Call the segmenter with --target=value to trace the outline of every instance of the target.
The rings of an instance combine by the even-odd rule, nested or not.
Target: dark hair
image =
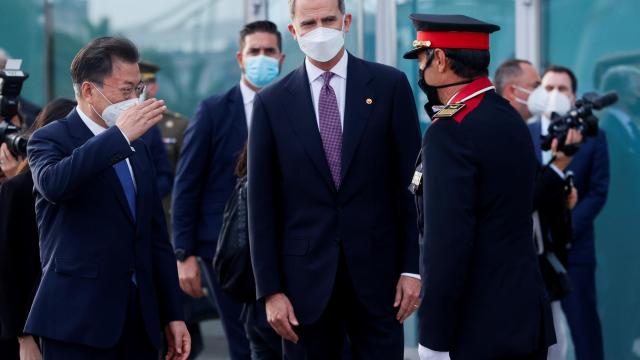
[[[533,65],[530,61],[519,59],[511,59],[502,63],[496,70],[494,78],[494,82],[496,87],[496,92],[501,95],[502,95],[504,89],[506,84],[514,78],[522,75],[523,71],[521,65],[524,64]]]
[[[247,169],[248,147],[246,143],[238,159],[235,170],[235,175],[240,178],[246,176],[247,172]]]
[[[272,34],[276,36],[279,51],[282,51],[282,36],[277,27],[273,22],[266,20],[261,20],[246,24],[240,32],[240,37],[239,42],[240,50],[241,52],[245,45],[245,40],[247,36],[259,32],[263,32]]]
[[[104,78],[112,74],[112,64],[114,59],[118,59],[130,63],[139,63],[139,53],[135,45],[129,40],[125,38],[115,37],[102,37],[93,40],[80,50],[73,59],[70,70],[72,79],[74,85],[79,85],[86,81],[97,83],[102,85]]]
[[[47,104],[38,115],[32,125],[23,135],[29,136],[37,130],[54,121],[65,117],[74,109],[78,102],[64,98],[57,98]],[[26,158],[19,166],[18,171],[20,174],[28,169],[28,163]]]
[[[490,61],[490,54],[488,50],[465,49],[440,49],[444,51],[446,57],[449,58],[451,64],[451,68],[455,74],[463,78],[469,79],[484,76],[488,76],[488,68]],[[435,48],[429,48],[427,51],[427,67],[429,67],[434,58]]]
[[[542,76],[543,78],[547,73],[551,72],[558,73],[563,73],[568,75],[571,81],[571,85],[573,93],[576,94],[577,92],[577,79],[574,73],[568,68],[563,66],[555,65],[550,65],[544,72]]]

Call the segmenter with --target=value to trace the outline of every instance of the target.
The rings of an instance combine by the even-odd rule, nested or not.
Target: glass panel
[[[398,18],[398,68],[404,71],[412,84],[418,105],[418,112],[424,129],[429,120],[422,106],[426,101],[426,97],[419,89],[417,85],[417,61],[409,61],[402,58],[403,54],[410,49],[415,36],[415,30],[407,16],[412,13],[447,14],[462,14],[479,19],[483,21],[499,25],[501,30],[491,35],[491,57],[490,74],[492,74],[502,61],[513,57],[515,52],[515,9],[513,0],[487,0],[480,2],[469,0],[397,0],[398,6],[397,10]]]
[[[640,252],[640,222],[637,217],[640,212],[640,137],[637,131],[640,119],[640,28],[637,24],[637,16],[640,6],[637,0],[598,1],[592,0],[544,1],[543,16],[545,20],[544,49],[547,64],[555,64],[567,66],[575,72],[578,79],[578,95],[591,91],[618,91],[620,99],[617,104],[600,113],[601,127],[606,132],[609,149],[610,169],[610,183],[606,205],[597,218],[595,223],[596,241],[598,305],[604,339],[605,359],[630,359],[640,357],[640,284],[637,280],[640,276],[640,268],[637,256]]]
[[[55,95],[73,97],[73,92],[69,75],[69,65],[76,52],[92,38],[109,35],[120,35],[131,39],[139,48],[143,59],[159,65],[161,69],[157,78],[160,90],[157,96],[167,100],[169,109],[191,116],[195,110],[199,101],[213,94],[221,93],[237,83],[240,75],[235,56],[238,46],[238,33],[243,23],[243,7],[238,5],[238,0],[140,0],[136,1],[126,0],[56,0],[54,4],[55,35],[54,42],[54,73]]]
[[[22,0],[18,1],[3,1],[0,7],[0,46],[13,58],[23,58],[22,69],[30,75],[24,83],[21,94],[25,98],[40,105],[44,102],[45,91],[44,76],[44,20],[44,2],[40,0]]]

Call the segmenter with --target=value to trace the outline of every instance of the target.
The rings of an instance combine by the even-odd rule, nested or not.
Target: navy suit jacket
[[[573,245],[569,253],[569,264],[580,264],[595,265],[596,261],[595,250],[595,240],[594,221],[604,206],[606,201],[609,185],[609,160],[606,137],[603,131],[599,130],[596,137],[587,137],[568,167],[567,171],[573,171],[575,186],[578,192],[578,202],[572,213],[573,230],[574,234]],[[542,162],[541,145],[541,122],[539,118],[528,125],[538,161]]]
[[[413,95],[405,75],[390,67],[365,61],[349,55],[347,73],[342,155],[342,184],[339,190],[335,188],[325,156],[312,101],[308,76],[304,64],[277,83],[262,90],[255,99],[249,144],[248,191],[251,254],[259,299],[282,291],[290,298],[298,320],[303,324],[312,323],[320,317],[334,288],[340,253],[344,254],[349,273],[338,276],[350,276],[358,298],[371,314],[388,317],[395,312],[393,305],[396,284],[402,272],[419,273],[419,255],[415,208],[412,197],[407,188],[412,176],[414,162],[420,147],[420,133]]]
[[[243,100],[239,84],[220,96],[213,96],[201,102],[193,119],[186,130],[183,146],[177,167],[173,197],[173,240],[176,249],[182,249],[208,260],[214,257],[219,232],[221,227],[225,205],[236,184],[235,167],[247,140],[248,132]]]
[[[34,133],[28,144],[28,157],[33,176],[36,199],[36,216],[39,232],[43,276],[27,321],[24,332],[52,339],[102,348],[114,347],[120,337],[124,324],[133,271],[136,275],[141,312],[149,338],[159,348],[162,325],[183,318],[181,300],[174,255],[168,237],[149,152],[143,141],[135,140],[130,146],[118,128],[113,127],[95,137],[74,109],[66,118],[47,125]],[[134,221],[113,164],[129,158],[134,175],[137,190],[136,201],[137,207]]]

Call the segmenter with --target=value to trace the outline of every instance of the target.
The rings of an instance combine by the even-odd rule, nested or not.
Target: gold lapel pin
[[[367,98],[366,100],[366,104],[370,105],[374,102],[373,101],[371,98]]]

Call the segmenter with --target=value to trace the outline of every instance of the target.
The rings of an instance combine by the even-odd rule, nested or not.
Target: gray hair
[[[291,19],[293,19],[295,14],[295,6],[296,0],[288,0]],[[337,0],[338,2],[338,7],[341,13],[344,14],[345,14],[345,0]]]
[[[520,64],[527,64],[531,65],[530,61],[519,59],[512,59],[506,61],[500,65],[496,71],[494,78],[494,82],[496,87],[496,92],[501,95],[506,85],[515,78],[522,75],[523,71]]]

